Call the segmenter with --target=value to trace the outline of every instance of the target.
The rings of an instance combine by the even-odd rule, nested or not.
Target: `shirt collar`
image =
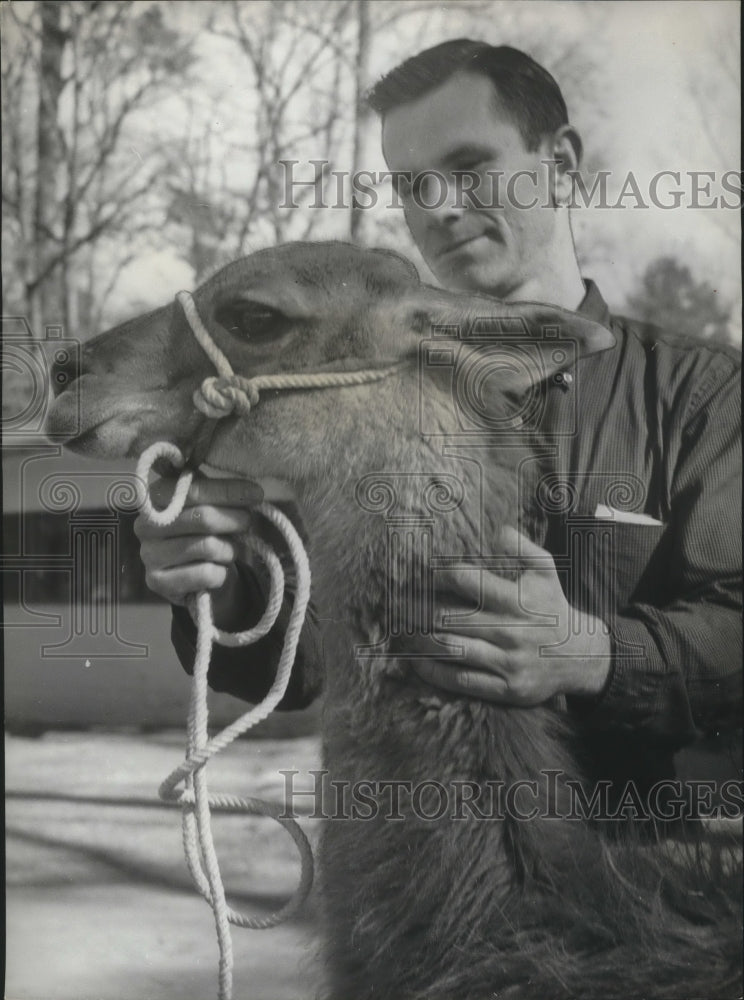
[[[609,328],[611,319],[609,308],[603,298],[596,284],[590,279],[582,279],[585,289],[585,295],[576,311],[581,314]]]
[[[590,279],[583,279],[585,290],[585,295],[576,312],[581,315],[593,321],[603,328],[602,332],[603,336],[598,336],[595,340],[593,345],[583,356],[593,355],[616,347],[617,339],[611,328],[611,315],[608,307],[595,283]]]

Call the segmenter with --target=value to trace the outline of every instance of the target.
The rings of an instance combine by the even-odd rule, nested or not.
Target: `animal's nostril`
[[[54,349],[50,359],[50,367],[51,383],[54,394],[58,395],[71,385],[81,373],[80,352],[78,346],[65,344]]]

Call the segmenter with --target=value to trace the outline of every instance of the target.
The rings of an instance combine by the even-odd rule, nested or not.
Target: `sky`
[[[613,42],[604,68],[610,85],[613,166],[621,175],[628,169],[647,176],[664,169],[684,172],[740,169],[740,101],[711,102],[709,124],[719,135],[724,159],[714,153],[701,127],[702,112],[691,92],[696,76],[716,78],[719,53],[711,47],[708,40],[725,31],[738,42],[738,3],[663,3],[610,3],[608,15],[609,31]],[[656,209],[602,213],[601,225],[611,225],[627,236],[630,248],[637,242],[643,250],[650,244],[655,253],[669,252],[681,255],[701,277],[715,283],[728,298],[740,295],[739,266],[739,243],[721,235],[721,225],[731,228],[732,219],[719,220],[721,211],[683,207],[672,211]],[[634,276],[645,263],[643,251],[633,263],[633,251],[625,257],[620,246],[617,263]],[[688,192],[693,181],[687,178]]]
[[[739,242],[730,211],[689,208],[692,170],[721,172],[739,168],[740,106],[735,84],[724,74],[727,61],[738,67],[739,5],[732,0],[648,2],[569,2],[537,0],[484,3],[479,36],[496,43],[518,41],[524,48],[532,33],[542,46],[573,44],[594,64],[592,72],[580,85],[579,128],[583,128],[586,148],[613,171],[609,189],[617,192],[629,170],[639,179],[642,191],[656,171],[679,171],[687,205],[667,212],[659,208],[574,211],[574,227],[580,248],[592,247],[585,270],[597,280],[612,308],[621,307],[629,290],[637,284],[649,260],[666,253],[677,256],[690,266],[697,280],[708,280],[727,301],[740,301]],[[385,39],[377,40],[372,57],[373,78],[424,46],[463,34],[462,12],[457,3],[433,4],[423,18],[412,13]],[[158,301],[193,282],[189,268],[167,252],[148,254],[126,269],[110,305],[113,312],[125,311],[127,300],[145,301],[153,288]],[[239,68],[229,67],[218,47],[204,50],[203,57],[219,66],[220,78],[239,95],[246,87]],[[219,125],[227,133],[240,131],[239,110]],[[371,168],[384,169],[382,158],[373,150]],[[186,5],[180,4],[181,17],[193,16]]]

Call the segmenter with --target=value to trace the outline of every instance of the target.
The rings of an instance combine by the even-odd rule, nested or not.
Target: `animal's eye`
[[[244,339],[251,340],[269,339],[281,335],[287,328],[288,318],[278,310],[259,302],[242,300],[228,303],[217,308],[215,315],[215,320],[229,332]]]

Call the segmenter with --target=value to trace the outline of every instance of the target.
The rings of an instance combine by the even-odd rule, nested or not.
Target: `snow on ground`
[[[193,890],[182,854],[179,809],[158,802],[157,785],[182,758],[183,734],[171,731],[146,735],[119,733],[49,733],[38,739],[9,736],[6,743],[7,929],[6,1000],[208,1000],[216,995],[217,947],[210,907]],[[266,914],[279,905],[293,890],[299,868],[291,841],[271,820],[225,815],[214,820],[214,829],[229,900],[241,910]],[[300,919],[267,931],[232,930],[235,955],[235,997],[256,1000],[307,1000],[314,995],[316,981],[312,965],[313,906],[309,904]],[[294,768],[302,772],[319,765],[316,739],[239,741],[208,766],[210,789],[282,799],[284,784],[278,769]],[[312,838],[313,822],[302,820]]]

